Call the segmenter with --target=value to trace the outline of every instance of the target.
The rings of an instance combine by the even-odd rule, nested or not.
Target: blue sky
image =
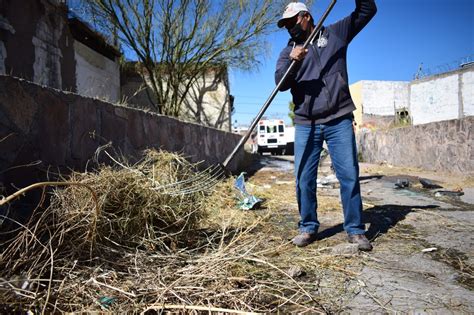
[[[353,40],[348,51],[348,67],[350,83],[366,80],[411,81],[421,62],[425,71],[437,72],[454,67],[465,58],[474,61],[474,0],[376,0],[378,10],[377,14],[364,30]],[[236,120],[238,125],[250,124],[275,86],[273,77],[277,57],[288,41],[287,31],[277,29],[275,24],[275,33],[269,35],[268,40],[271,44],[269,54],[261,60],[262,64],[260,68],[250,72],[230,71],[230,84],[231,94],[235,96],[235,113],[232,118],[233,124]],[[289,91],[278,94],[266,113],[267,117],[284,119],[288,123],[288,104],[291,99]],[[350,14],[355,7],[355,0],[339,0],[324,24],[330,24]],[[315,0],[311,11],[316,21],[329,3],[329,0]]]

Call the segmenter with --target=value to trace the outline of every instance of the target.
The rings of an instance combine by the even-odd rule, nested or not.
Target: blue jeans
[[[355,137],[350,117],[345,116],[323,124],[295,125],[295,170],[297,199],[300,215],[299,232],[316,233],[320,225],[317,216],[317,198],[316,194],[318,165],[324,141],[326,141],[340,187],[341,198],[344,215],[344,230],[349,234],[365,234],[365,227],[362,223],[362,204],[359,180],[359,170]]]

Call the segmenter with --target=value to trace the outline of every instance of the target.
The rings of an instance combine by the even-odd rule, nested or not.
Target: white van
[[[285,125],[283,120],[277,120],[279,119],[271,120],[265,119],[259,121],[257,131],[257,135],[258,153],[269,152],[272,154],[284,154],[285,152],[287,142],[285,134]]]

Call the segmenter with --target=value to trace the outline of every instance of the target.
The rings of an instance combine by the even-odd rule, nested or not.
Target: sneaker
[[[349,243],[359,244],[358,245],[358,249],[362,251],[371,251],[373,247],[372,246],[369,241],[364,234],[348,234],[348,239]]]
[[[308,245],[316,241],[317,237],[317,233],[309,233],[303,232],[293,238],[292,240],[293,244],[299,247],[303,247]]]

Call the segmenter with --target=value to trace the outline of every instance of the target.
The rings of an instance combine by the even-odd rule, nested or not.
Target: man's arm
[[[364,28],[377,12],[377,8],[374,0],[356,0],[356,9],[347,17],[331,25],[339,36],[348,43]]]
[[[299,68],[300,68],[301,62],[305,55],[307,50],[303,52],[298,50],[299,53],[297,57],[293,55],[295,49],[292,49],[290,45],[281,52],[277,62],[275,74],[275,84],[278,84],[290,66],[293,59],[297,59],[297,63],[292,69],[279,89],[279,91],[285,91],[291,88],[295,81],[295,78]]]

